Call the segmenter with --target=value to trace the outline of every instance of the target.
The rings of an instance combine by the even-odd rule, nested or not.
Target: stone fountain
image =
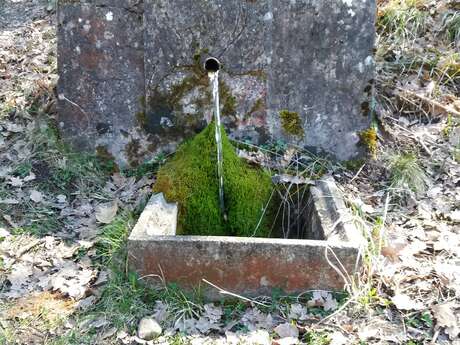
[[[352,159],[362,154],[365,148],[360,145],[359,132],[369,128],[372,113],[374,24],[376,7],[374,0],[58,0],[59,124],[64,138],[80,149],[94,151],[105,157],[112,157],[122,166],[139,164],[161,152],[172,152],[185,139],[193,136],[209,124],[214,112],[213,103],[219,104],[222,125],[233,139],[260,145],[280,140],[341,160]],[[309,189],[305,210],[306,233],[296,239],[177,236],[177,204],[167,204],[162,194],[154,195],[142,214],[128,241],[128,256],[130,267],[151,283],[176,282],[187,289],[206,283],[215,287],[204,292],[210,299],[221,298],[216,286],[249,296],[269,294],[274,287],[289,293],[300,293],[308,289],[341,289],[358,267],[363,241],[333,180],[325,177]],[[219,63],[218,78],[207,78],[213,62]]]

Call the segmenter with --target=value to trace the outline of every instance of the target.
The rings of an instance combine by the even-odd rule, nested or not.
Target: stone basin
[[[254,238],[198,236],[181,236],[175,234],[176,223],[157,225],[157,208],[164,208],[169,220],[178,207],[166,204],[162,195],[153,196],[130,235],[128,243],[128,257],[130,268],[138,273],[141,278],[150,284],[158,286],[167,283],[176,283],[183,288],[189,290],[199,288],[208,300],[218,300],[232,295],[222,294],[222,290],[247,297],[270,295],[275,288],[290,294],[299,294],[308,290],[327,290],[338,291],[343,289],[346,283],[344,278],[355,273],[359,266],[360,258],[360,248],[363,243],[363,239],[359,231],[353,224],[350,214],[345,205],[341,194],[332,178],[318,180],[310,189],[304,216],[308,222],[307,239]]]

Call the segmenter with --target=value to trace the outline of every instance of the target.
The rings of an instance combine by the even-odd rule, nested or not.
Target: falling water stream
[[[208,74],[212,87],[213,93],[215,125],[215,135],[217,150],[217,169],[219,185],[219,198],[221,213],[226,220],[225,206],[224,199],[224,189],[223,166],[223,153],[222,142],[221,121],[220,112],[219,89],[219,70],[215,71],[209,71]]]

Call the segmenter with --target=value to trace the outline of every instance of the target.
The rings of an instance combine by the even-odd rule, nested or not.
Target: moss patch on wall
[[[266,107],[265,100],[264,98],[261,98],[257,99],[249,112],[249,115],[251,115],[257,112],[265,110]]]
[[[224,166],[224,189],[227,220],[225,221],[221,213],[219,205],[214,123],[212,123],[192,139],[181,145],[174,157],[159,170],[154,188],[154,192],[163,192],[168,202],[179,202],[179,211],[178,234],[189,235],[211,235],[250,236],[265,237],[269,236],[270,219],[271,213],[267,212],[255,234],[256,227],[270,198],[272,187],[271,177],[268,173],[260,169],[251,168],[237,156],[234,149],[224,131],[222,131]]]
[[[120,171],[118,166],[115,162],[115,158],[108,150],[105,146],[97,146],[96,149],[96,157],[100,160],[102,164],[108,172],[115,173]]]
[[[223,105],[222,110],[222,116],[228,116],[235,115],[236,113],[236,99],[232,94],[230,89],[221,79],[219,82],[219,97]]]
[[[207,71],[205,71],[202,64],[204,56],[208,54],[208,49],[201,49],[196,52],[190,65],[177,66],[172,73],[185,72],[185,76],[167,91],[158,90],[158,85],[151,89],[148,101],[147,112],[142,111],[136,114],[137,124],[148,133],[156,133],[163,129],[158,124],[157,119],[163,117],[170,118],[181,133],[184,128],[196,127],[202,123],[197,124],[200,120],[199,112],[212,106],[212,92],[210,82]],[[219,82],[219,90],[220,102],[222,106],[222,116],[231,116],[236,114],[237,101],[229,86],[221,79]],[[198,108],[198,113],[193,116],[188,116],[184,122],[184,117],[180,116],[176,117],[177,114],[184,114],[183,104],[182,103],[183,99],[195,89],[199,91],[199,96],[191,101]],[[201,130],[204,127],[199,126]]]
[[[302,138],[304,137],[304,132],[301,119],[298,113],[287,110],[281,110],[279,114],[281,122],[282,127],[285,132],[290,135],[296,136]]]
[[[125,147],[125,152],[128,159],[128,163],[132,166],[138,166],[139,162],[137,157],[140,157],[141,147],[140,143],[138,139],[134,139],[128,143]]]

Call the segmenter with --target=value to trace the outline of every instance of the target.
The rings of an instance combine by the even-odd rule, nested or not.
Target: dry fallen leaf
[[[403,294],[395,294],[395,296],[391,298],[392,301],[396,307],[400,310],[420,310],[424,309],[424,305],[420,302],[416,302],[414,299],[407,295]]]
[[[299,334],[299,330],[298,329],[295,325],[289,323],[285,323],[277,326],[274,330],[279,336],[281,338],[298,338]]]
[[[370,339],[378,339],[381,341],[387,341],[385,342],[379,342],[385,344],[388,342],[399,344],[405,343],[406,338],[407,336],[402,325],[400,324],[395,324],[385,320],[377,318],[374,318],[370,320],[370,322],[366,323],[359,327],[357,334],[361,341],[367,341]]]
[[[450,287],[460,293],[460,271],[457,264],[453,264],[441,262],[437,262],[434,266],[435,271],[441,279],[443,283]]]
[[[77,308],[81,310],[85,310],[94,305],[97,299],[96,296],[92,295],[79,301],[78,302],[76,305]]]
[[[64,195],[59,195],[55,198],[57,198],[58,203],[66,203],[67,199],[68,198]]]
[[[41,192],[34,190],[32,190],[30,194],[30,198],[33,202],[38,203],[44,202],[43,201],[43,194]]]
[[[14,265],[12,271],[7,277],[11,284],[10,288],[8,293],[3,294],[7,297],[15,298],[23,296],[27,292],[28,284],[30,279],[29,277],[33,275],[33,266],[27,263],[19,263]]]
[[[289,315],[288,316],[289,320],[295,320],[304,321],[308,319],[308,312],[307,308],[300,304],[292,304],[290,307]]]
[[[9,184],[14,187],[22,187],[23,183],[23,180],[21,178],[17,177],[10,177],[10,181]]]
[[[273,317],[269,314],[262,313],[261,311],[256,308],[249,308],[242,317],[241,321],[251,332],[258,329],[262,329],[271,330],[274,325]]]
[[[5,238],[11,236],[10,232],[9,232],[5,229],[4,228],[0,228],[0,238]]]
[[[325,311],[335,311],[338,307],[338,302],[331,296],[333,295],[329,293],[324,303],[323,307]]]
[[[101,223],[105,224],[109,224],[112,222],[116,215],[118,210],[118,204],[117,200],[114,201],[109,203],[98,205],[96,208],[96,219]]]
[[[55,291],[59,290],[62,293],[66,294],[75,300],[79,300],[85,297],[85,295],[89,288],[90,281],[94,279],[95,275],[95,271],[88,269],[81,269],[76,263],[67,261],[65,263],[56,274],[52,276],[51,283],[52,289]]]
[[[455,311],[456,307],[458,307],[454,301],[445,303],[434,306],[431,308],[434,316],[437,322],[437,326],[445,328],[451,339],[455,339],[460,333],[460,328]]]
[[[419,240],[415,240],[407,246],[402,249],[399,253],[400,257],[407,258],[419,253],[424,250],[425,250],[427,246],[425,242]]]
[[[336,331],[330,335],[331,342],[330,345],[342,345],[349,344],[352,342],[346,337],[345,337],[343,333],[339,331]]]

